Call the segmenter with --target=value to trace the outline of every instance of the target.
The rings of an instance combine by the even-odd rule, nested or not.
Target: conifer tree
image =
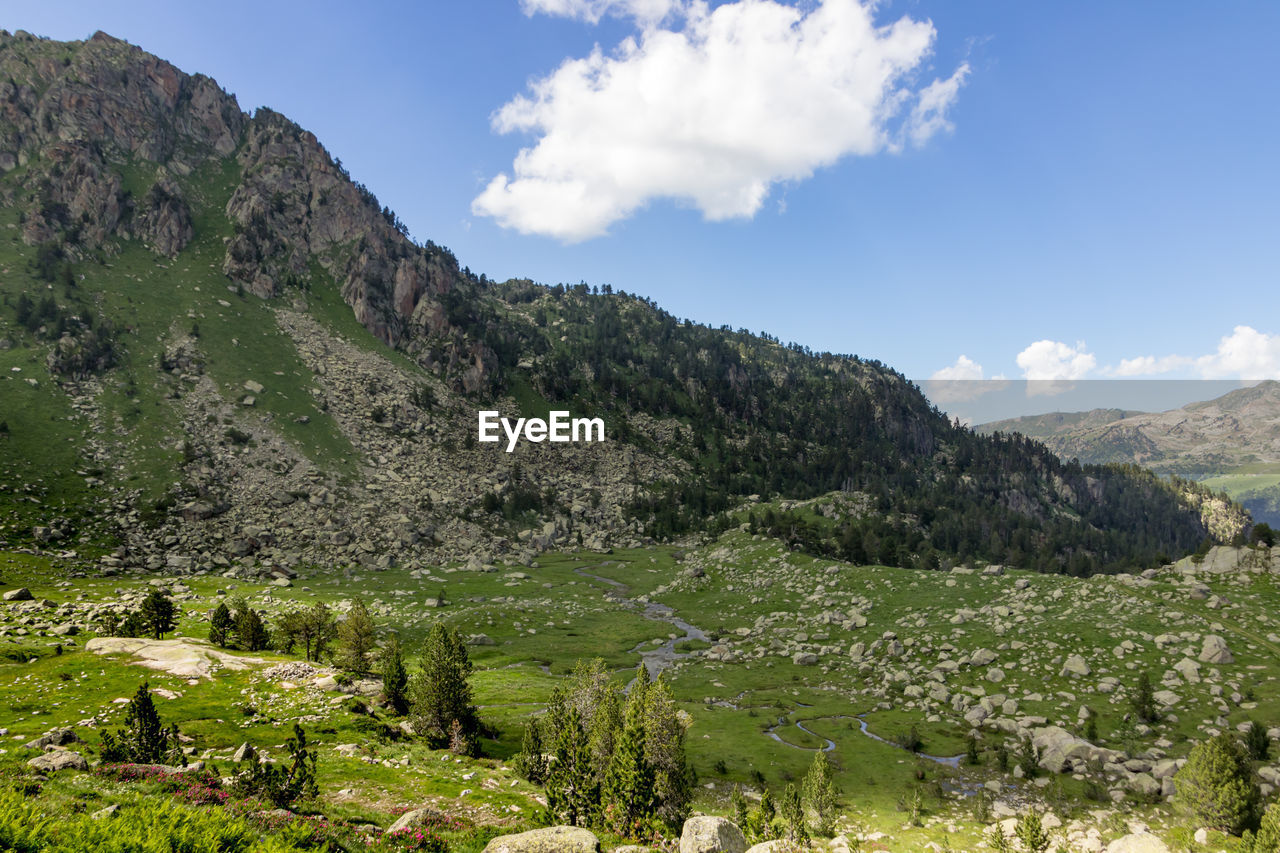
[[[228,608],[233,611],[234,632],[237,647],[247,651],[262,651],[270,645],[270,635],[260,614],[249,606],[245,599],[237,597]]]
[[[515,768],[518,774],[533,784],[542,784],[547,780],[548,764],[544,751],[540,724],[536,718],[531,718],[526,726],[520,751],[514,759]]]
[[[234,624],[231,613],[225,602],[220,602],[213,612],[210,623],[209,641],[218,646],[225,648],[229,644]]]
[[[595,779],[591,764],[591,758],[580,716],[576,707],[569,705],[564,711],[564,718],[557,727],[558,733],[550,772],[546,787],[548,820],[575,826],[586,826],[593,822],[599,801],[599,786]]]
[[[1184,766],[1179,770],[1174,779],[1176,787],[1175,801],[1188,811],[1204,826],[1237,835],[1255,824],[1259,813],[1261,796],[1247,752],[1232,732],[1224,732],[1193,747]]]
[[[646,758],[654,773],[654,792],[657,814],[668,826],[679,827],[689,814],[695,785],[694,772],[686,757],[685,746],[686,716],[682,716],[669,686],[660,674],[646,689],[645,700]]]
[[[621,835],[630,836],[635,834],[635,828],[652,816],[654,803],[654,772],[645,755],[646,736],[645,731],[646,700],[649,686],[645,668],[642,662],[627,701],[624,723],[615,745],[604,779],[602,794],[602,806],[612,828]]]
[[[158,589],[152,589],[144,599],[140,605],[138,613],[146,634],[154,639],[161,639],[163,635],[176,627],[176,608],[173,602],[165,593]]]
[[[409,706],[407,692],[409,677],[404,663],[402,649],[398,634],[391,634],[380,656],[380,670],[382,678],[384,698],[395,714],[402,715],[408,711]]]
[[[803,805],[813,812],[814,818],[812,825],[815,834],[822,837],[830,837],[834,828],[837,812],[838,792],[835,785],[833,774],[826,752],[819,750],[815,755],[809,770],[804,779],[802,789]]]
[[[176,725],[165,728],[156,710],[150,694],[148,682],[142,682],[126,709],[123,728],[118,730],[114,736],[109,732],[102,733],[101,754],[104,762],[126,762],[148,764],[172,762],[186,764],[179,743],[179,734]]]
[[[360,598],[356,598],[345,619],[337,625],[337,636],[340,646],[338,662],[343,669],[359,674],[369,672],[371,657],[376,647],[376,625],[367,607]]]
[[[1267,761],[1270,751],[1270,738],[1265,727],[1255,721],[1251,721],[1245,736],[1245,745],[1251,759],[1255,761]]]
[[[431,627],[426,639],[420,671],[411,682],[409,692],[411,721],[416,731],[442,743],[450,737],[453,720],[459,721],[463,734],[470,736],[478,730],[478,722],[468,679],[473,669],[464,643],[456,630],[438,622]]]
[[[781,816],[786,827],[787,840],[794,844],[804,845],[808,840],[808,834],[800,794],[794,784],[788,784],[783,797],[781,807]]]
[[[1136,717],[1142,722],[1153,723],[1159,718],[1155,707],[1154,694],[1149,674],[1144,671],[1139,674],[1138,681],[1130,700],[1132,709]]]

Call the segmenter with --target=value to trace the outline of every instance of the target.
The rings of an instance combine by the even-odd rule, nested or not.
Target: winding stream
[[[671,607],[657,602],[649,602],[644,605],[642,614],[645,618],[666,623],[684,632],[684,636],[672,638],[657,646],[652,646],[650,641],[641,642],[631,650],[641,657],[652,680],[677,661],[690,655],[674,651],[676,644],[685,641],[710,641],[705,632],[677,616]],[[767,735],[784,746],[807,751],[832,752],[835,748],[835,742],[806,728],[802,719],[792,723],[804,733],[823,742],[822,747],[804,747],[784,741],[776,730],[787,725],[789,714],[779,718],[777,723],[766,731]],[[618,592],[615,599],[630,609],[635,609],[640,603],[624,595],[627,585],[619,581],[591,573],[588,569],[600,568],[608,562],[574,570],[575,574],[587,579],[597,581]],[[860,733],[868,738],[904,751],[909,751],[893,742],[869,731],[867,722],[863,714],[858,716],[838,715],[813,719],[858,719]],[[965,756],[945,757],[916,752],[915,756],[942,766],[958,770]]]
[[[675,615],[675,611],[669,606],[656,602],[650,602],[644,605],[642,615],[647,619],[664,622],[684,632],[684,636],[671,638],[657,646],[652,646],[650,641],[643,641],[631,650],[641,656],[651,680],[655,678],[679,659],[689,657],[688,653],[675,652],[676,643],[687,641],[709,641],[705,632]],[[588,572],[586,568],[599,568],[607,563],[574,570],[576,575],[600,582],[616,590],[624,591],[628,588],[624,583]],[[630,609],[635,609],[639,602],[619,594],[618,600]]]

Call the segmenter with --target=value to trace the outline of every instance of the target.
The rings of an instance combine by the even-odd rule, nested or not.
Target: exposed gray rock
[[[55,772],[68,769],[86,771],[90,768],[88,763],[83,756],[75,752],[60,750],[52,750],[29,760],[27,764],[34,769],[44,772]]]
[[[489,842],[482,853],[599,853],[600,847],[598,840],[593,833],[583,828],[567,826],[555,826],[496,838]]]
[[[745,853],[747,846],[745,837],[740,829],[732,822],[722,817],[700,816],[689,818],[684,824],[680,840],[679,853]]]
[[[1198,658],[1202,662],[1217,664],[1229,664],[1234,662],[1234,658],[1225,641],[1220,635],[1210,634],[1204,637],[1203,646]]]

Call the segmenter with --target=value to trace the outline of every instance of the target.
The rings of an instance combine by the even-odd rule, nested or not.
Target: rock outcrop
[[[599,853],[600,848],[599,842],[595,835],[588,830],[579,827],[563,826],[556,826],[499,837],[492,840],[485,847],[483,853]]]

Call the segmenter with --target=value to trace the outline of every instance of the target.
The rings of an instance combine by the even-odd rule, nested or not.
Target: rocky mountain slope
[[[981,433],[1016,432],[1039,440],[1063,458],[1077,458],[1086,463],[1137,463],[1163,474],[1200,479],[1242,501],[1258,520],[1280,523],[1280,381],[1265,381],[1213,399],[1158,413],[1125,412],[1108,408],[1073,414],[1056,413],[1005,420],[976,427]]]
[[[833,492],[862,510],[840,514],[822,540],[796,535],[794,543],[905,566],[937,554],[942,562],[999,561],[1075,573],[1155,564],[1248,523],[1236,512],[1207,527],[1196,489],[1174,490],[1138,470],[1065,464],[1035,443],[979,436],[951,422],[900,375],[878,362],[784,346],[770,337],[682,322],[641,297],[586,287],[488,281],[429,241],[422,245],[306,131],[267,108],[248,115],[218,86],[105,34],[65,43],[5,32],[0,35],[0,451],[0,536],[14,543],[107,550],[104,566],[287,574],[300,564],[415,565],[461,557],[480,567],[501,555],[528,561],[541,550],[570,541],[598,548],[716,532],[746,522],[752,496],[811,500]],[[474,440],[477,409],[543,416],[552,406],[607,420],[605,445],[524,445],[514,453]]]

